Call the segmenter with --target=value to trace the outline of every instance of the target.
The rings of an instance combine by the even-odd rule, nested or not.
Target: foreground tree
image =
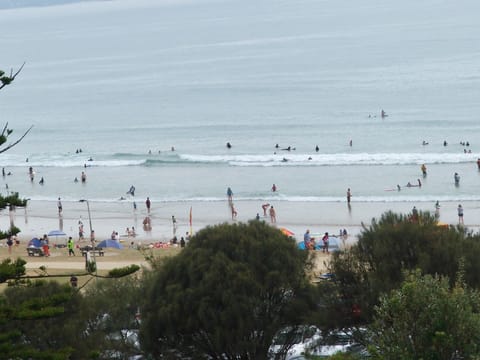
[[[0,134],[0,154],[10,149],[22,141],[25,136],[29,133],[33,126],[29,128],[16,140],[12,143],[5,145],[9,137],[13,132],[13,130],[8,128],[8,121],[4,126],[2,131]],[[15,73],[12,69],[9,76],[4,71],[0,69],[0,90],[12,83],[22,70],[25,64],[23,64]]]
[[[412,270],[419,268],[423,273],[444,275],[453,280],[459,270],[459,265],[463,260],[465,272],[465,281],[470,286],[477,289],[480,285],[480,245],[479,236],[468,233],[463,228],[455,227],[444,228],[438,226],[434,217],[428,213],[420,213],[418,219],[413,222],[410,214],[405,215],[386,212],[378,221],[374,219],[369,227],[364,228],[356,245],[346,252],[334,254],[330,269],[335,275],[335,283],[324,285],[335,288],[330,290],[331,297],[324,300],[329,304],[331,311],[326,313],[330,316],[329,323],[340,326],[357,322],[369,323],[373,314],[373,309],[381,295],[399,287],[404,278],[404,270]]]
[[[8,287],[0,298],[0,349],[3,359],[67,359],[73,352],[74,344],[76,340],[76,334],[68,332],[63,325],[68,322],[78,303],[78,298],[69,286],[63,286],[53,282],[38,282],[26,287]]]
[[[388,295],[382,297],[379,305],[376,309],[375,319],[370,332],[372,345],[370,349],[374,359],[413,359],[436,360],[465,359],[478,359],[480,355],[480,296],[478,292],[467,289],[464,284],[459,280],[451,290],[448,278],[428,275],[424,276],[418,271],[407,276],[400,289],[395,290]]]
[[[13,130],[8,127],[8,122],[6,122],[0,134],[0,153],[5,152],[20,143],[33,127],[28,128],[19,138],[10,143],[6,142],[11,139],[11,137]],[[18,193],[14,193],[6,197],[0,194],[0,210],[5,208],[10,205],[22,207],[26,206],[28,200],[20,198]],[[11,84],[22,70],[24,65],[24,63],[15,73],[12,69],[9,76],[2,70],[0,70],[0,90]],[[0,231],[0,238],[6,238],[7,236],[17,234],[21,230],[12,225],[6,232]]]
[[[298,249],[295,243],[276,229],[260,221],[253,221],[248,224],[223,224],[201,230],[179,255],[166,261],[152,280],[147,297],[147,303],[142,310],[141,341],[145,350],[157,358],[163,355],[171,358],[222,359],[265,359],[274,336],[280,329],[295,329],[298,325],[308,323],[308,316],[315,307],[312,294],[314,290],[306,279],[305,270],[307,253]]]

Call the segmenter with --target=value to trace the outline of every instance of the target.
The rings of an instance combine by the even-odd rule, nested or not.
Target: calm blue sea
[[[32,124],[35,128],[16,148],[0,155],[0,165],[13,174],[0,179],[2,192],[16,191],[33,200],[63,200],[119,201],[133,184],[136,188],[135,199],[143,202],[148,195],[153,201],[225,200],[226,187],[231,186],[237,200],[318,201],[345,201],[346,189],[351,188],[354,201],[381,202],[391,201],[480,200],[480,174],[475,163],[480,154],[480,1],[403,0],[136,0],[39,2],[10,0],[0,11],[0,68],[6,70],[26,65],[14,83],[0,92],[0,123],[8,122],[17,137]],[[84,170],[88,176],[86,184],[73,182]],[[405,188],[407,182],[416,183],[420,177],[423,187]],[[453,176],[456,171],[461,175],[460,187],[454,185]],[[426,163],[428,176],[421,177],[420,165]],[[30,165],[35,171],[34,182],[27,176]],[[274,182],[279,190],[274,194],[270,190]],[[382,108],[389,116],[381,119]]]

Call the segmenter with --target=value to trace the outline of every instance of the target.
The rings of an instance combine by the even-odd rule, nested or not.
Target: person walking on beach
[[[10,256],[12,253],[12,247],[14,243],[12,239],[12,237],[10,234],[7,239],[7,242],[6,243],[8,247],[8,252]]]
[[[264,203],[266,204],[262,204],[263,216],[266,217],[267,215],[267,210],[270,205],[269,203]]]
[[[148,196],[145,203],[146,204],[147,212],[150,213],[151,203],[150,199],[149,198]]]
[[[50,257],[49,248],[49,242],[48,238],[46,234],[45,233],[41,241],[42,249],[44,253],[44,256],[48,257],[49,255]]]
[[[304,235],[304,246],[306,250],[314,250],[315,248],[314,240],[315,239],[311,238],[310,231],[311,230],[307,229]]]
[[[322,239],[323,243],[323,247],[322,252],[328,254],[329,252],[329,235],[326,231]]]
[[[435,206],[435,218],[438,222],[440,215],[440,206],[439,201],[436,201]]]
[[[59,196],[57,203],[58,212],[59,216],[61,214],[63,209],[61,199]]]
[[[412,218],[413,222],[418,222],[418,211],[415,205],[412,210]]]
[[[351,195],[351,190],[349,187],[347,190],[347,203],[350,204],[352,193]]]
[[[270,217],[271,221],[271,223],[276,223],[276,212],[273,206],[271,206],[269,212]]]
[[[74,249],[74,243],[72,237],[69,237],[68,242],[67,240],[68,255],[71,256],[75,256]]]
[[[463,214],[464,216],[463,208],[461,204],[459,204],[457,208],[458,218],[459,224],[463,224],[462,225],[464,224]]]
[[[176,219],[174,215],[172,215],[172,225],[173,237],[177,236],[176,235],[177,227],[177,223]]]
[[[78,231],[79,235],[79,240],[83,240],[84,238],[84,227],[80,217],[80,220],[78,221],[79,229]]]
[[[230,206],[231,212],[232,220],[236,220],[238,213],[233,203],[234,202],[230,202]]]
[[[231,201],[229,202],[233,201],[233,192],[231,188],[229,186],[227,189],[227,195],[228,201]]]

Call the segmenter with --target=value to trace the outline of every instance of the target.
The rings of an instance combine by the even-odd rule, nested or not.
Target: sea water
[[[480,200],[480,173],[475,162],[480,156],[480,2],[468,0],[458,3],[436,0],[414,1],[348,0],[168,0],[63,1],[44,1],[40,3],[12,0],[0,10],[0,69],[15,69],[27,62],[13,84],[0,91],[0,120],[14,130],[14,139],[33,124],[33,128],[20,144],[0,155],[0,164],[10,175],[0,178],[3,193],[14,191],[31,200],[98,201],[144,201],[148,195],[154,202],[225,201],[227,186],[232,188],[236,200],[281,201],[345,201],[347,187],[353,192],[352,202]],[[461,174],[460,186],[454,186],[453,173]],[[408,182],[416,184],[419,178],[423,187],[406,188]],[[428,175],[422,178],[420,165],[426,163]],[[125,194],[132,184],[136,189],[135,197]],[[86,172],[87,183],[73,182]],[[29,179],[29,166],[36,172],[33,182]],[[382,108],[389,116],[380,117]]]

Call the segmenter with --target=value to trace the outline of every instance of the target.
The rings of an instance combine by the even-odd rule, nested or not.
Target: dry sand
[[[90,204],[92,227],[95,231],[97,240],[108,239],[114,229],[124,236],[126,227],[136,226],[137,236],[133,238],[121,237],[126,249],[121,251],[108,249],[104,257],[97,257],[97,269],[104,270],[136,264],[143,266],[148,265],[140,251],[128,248],[130,244],[143,246],[160,241],[167,242],[173,237],[171,216],[175,215],[178,224],[177,237],[185,236],[185,232],[190,232],[189,213],[192,208],[192,229],[194,233],[207,226],[225,222],[233,223],[226,200],[211,202],[175,202],[155,204],[150,214],[153,227],[151,231],[143,231],[142,220],[147,215],[146,210],[140,208],[135,211],[127,203],[117,202],[95,202]],[[362,222],[368,226],[373,218],[378,218],[386,211],[391,210],[398,213],[409,213],[414,205],[421,211],[434,211],[434,204],[428,202],[417,204],[409,202],[353,202],[349,208],[346,203],[336,202],[287,202],[277,201],[274,205],[277,211],[277,222],[270,225],[280,228],[284,227],[294,232],[296,241],[301,242],[306,229],[310,229],[312,233],[322,233],[327,231],[331,234],[337,234],[340,229],[346,229],[350,234],[345,245],[348,246],[355,242],[362,228]],[[66,237],[50,238],[51,243],[65,243],[68,235],[78,240],[78,221],[81,217],[87,234],[89,229],[89,218],[84,203],[64,201],[63,214],[59,218],[55,202],[37,201],[30,201],[27,209],[18,209],[12,214],[12,221],[23,230],[19,235],[21,245],[13,249],[13,257],[21,256],[27,260],[27,268],[34,269],[44,265],[47,269],[84,269],[84,260],[77,249],[77,257],[67,257],[67,249],[53,249],[51,258],[27,257],[26,246],[31,237],[40,237],[51,230],[62,228],[66,232]],[[262,220],[271,223],[269,217],[264,217],[260,201],[237,201],[235,205],[239,213],[237,221],[250,221],[259,212]],[[465,224],[470,230],[479,231],[480,205],[475,201],[463,201]],[[441,202],[440,220],[450,224],[457,224],[456,212],[457,202]],[[315,273],[320,274],[325,270],[329,257],[317,251],[315,259]],[[170,255],[181,249],[153,249],[155,255]],[[8,256],[5,240],[0,240],[0,260]],[[2,216],[0,220],[0,229],[6,229],[9,225],[9,216]],[[86,241],[78,245],[87,245]]]

